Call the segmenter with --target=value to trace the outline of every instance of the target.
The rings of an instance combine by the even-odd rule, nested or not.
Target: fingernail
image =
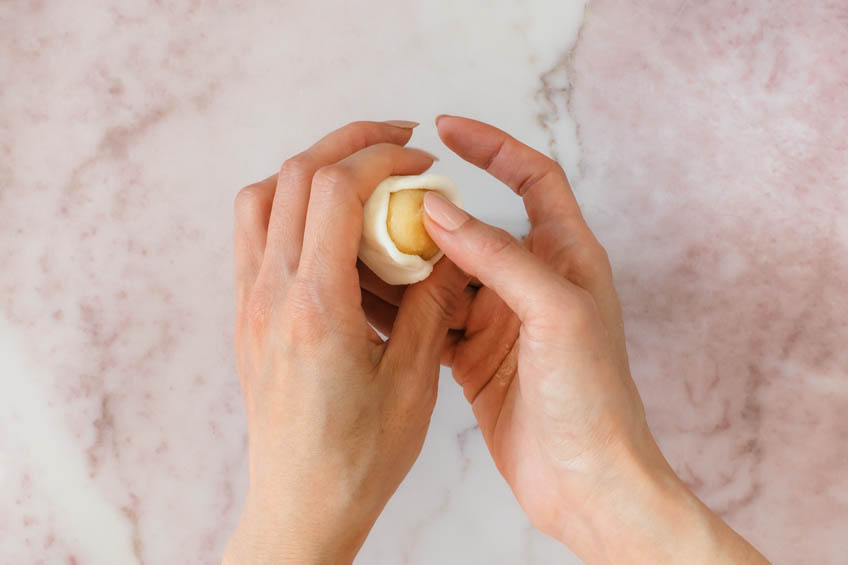
[[[411,129],[416,127],[420,124],[418,122],[403,120],[389,120],[384,122],[385,123],[394,126],[402,128]]]
[[[453,231],[459,228],[470,219],[469,215],[438,193],[434,191],[426,192],[423,202],[426,213],[433,221],[446,230]]]
[[[448,117],[450,117],[450,115],[446,114],[440,114],[435,118],[435,122],[438,127],[438,125],[439,121],[443,118]]]

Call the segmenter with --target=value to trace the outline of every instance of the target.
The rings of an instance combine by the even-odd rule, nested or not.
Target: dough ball
[[[363,221],[359,252],[359,257],[377,276],[390,285],[404,285],[416,283],[428,277],[437,261],[442,257],[443,252],[438,249],[425,230],[423,220],[423,199],[427,191],[435,191],[462,208],[461,196],[454,182],[447,176],[427,173],[422,175],[400,176],[390,176],[379,183],[363,205]]]
[[[424,213],[423,204],[423,199],[428,190],[415,188],[397,191],[390,194],[387,215],[387,227],[389,235],[399,251],[407,254],[420,256],[423,260],[428,260],[439,252],[439,249],[430,237],[425,228],[423,218]]]

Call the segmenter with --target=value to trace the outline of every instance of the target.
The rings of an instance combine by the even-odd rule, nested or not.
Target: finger
[[[436,265],[431,275],[426,279],[409,287],[406,292],[399,308],[392,333],[384,356],[395,363],[401,358],[407,362],[422,365],[439,360],[446,335],[451,325],[455,325],[457,313],[462,312],[466,318],[471,301],[464,292],[470,278],[449,259],[443,258]]]
[[[452,150],[465,160],[485,170],[506,184],[523,199],[528,216],[534,226],[552,218],[562,220],[571,217],[580,218],[580,210],[564,172],[556,161],[518,141],[503,131],[482,122],[460,117],[443,115],[437,118],[437,128],[442,141]]]
[[[276,174],[259,182],[246,187],[239,191],[234,201],[234,245],[236,282],[238,291],[243,292],[252,287],[262,262],[266,244],[267,232],[276,183]]]
[[[362,307],[370,324],[385,336],[390,336],[397,314],[398,308],[386,302],[368,291],[363,289],[361,293]]]
[[[534,229],[534,252],[570,281],[590,292],[596,301],[607,327],[623,342],[620,307],[612,282],[610,266],[605,252],[583,219],[565,174],[556,162],[539,152],[519,142],[501,130],[478,121],[452,116],[439,116],[436,121],[440,136],[446,145],[466,160],[486,170],[508,185],[521,196]],[[548,238],[542,237],[541,230],[553,232]]]
[[[398,306],[400,302],[396,305],[361,285],[362,304],[369,321],[373,322],[391,319],[391,324],[382,323],[378,329],[388,336],[398,312]],[[447,323],[449,333],[453,333],[457,336],[463,336],[466,327],[471,305],[476,295],[477,289],[468,285],[463,291],[453,312]],[[388,316],[379,316],[381,311],[389,312]]]
[[[607,328],[623,343],[623,331],[620,305],[612,280],[612,270],[606,251],[589,230],[577,230],[551,222],[533,230],[526,242],[526,246],[538,257],[571,282],[589,292],[595,300]]]
[[[440,116],[436,122],[443,141],[463,158],[488,171],[507,184],[522,197],[533,226],[534,241],[533,252],[574,283],[593,292],[590,286],[609,286],[609,268],[602,248],[583,219],[564,172],[556,162],[539,152],[519,142],[504,132],[482,122],[454,116]]]
[[[463,341],[464,337],[464,331],[460,330],[449,330],[444,342],[440,358],[440,365],[447,367],[452,367],[453,365],[459,343]]]
[[[506,232],[477,220],[436,193],[430,192],[424,197],[425,227],[433,240],[457,266],[470,275],[475,276],[485,285],[495,291],[525,324],[537,316],[545,317],[551,304],[578,307],[580,298],[578,287],[561,277]]]
[[[363,204],[379,182],[390,176],[420,174],[430,167],[435,158],[424,151],[382,143],[364,149],[338,162],[318,170],[313,180],[304,233],[303,248],[297,277],[317,291],[325,299],[339,298],[350,305],[358,294],[356,263],[362,228]]]
[[[404,145],[409,141],[416,123],[395,121],[390,123],[374,122],[353,122],[329,134],[301,153],[287,160],[282,166],[278,175],[277,188],[268,230],[268,268],[277,273],[292,273],[296,269],[300,256],[312,178],[317,170],[347,157],[366,147],[380,143]]]
[[[399,306],[408,285],[391,285],[382,280],[361,261],[357,261],[357,268],[359,275],[360,287],[366,290],[380,298],[386,302],[395,306]]]

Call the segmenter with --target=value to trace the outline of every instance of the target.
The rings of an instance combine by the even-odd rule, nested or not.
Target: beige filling
[[[389,198],[387,220],[387,227],[389,236],[401,252],[412,255],[417,255],[426,260],[432,258],[439,250],[426,231],[423,221],[423,199],[428,189],[407,189],[391,193]]]

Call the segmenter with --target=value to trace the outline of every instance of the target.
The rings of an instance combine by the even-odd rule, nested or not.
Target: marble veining
[[[574,58],[571,106],[583,149],[582,174],[578,187],[590,221],[610,249],[624,306],[634,375],[644,395],[650,420],[669,459],[706,502],[778,562],[839,562],[848,512],[846,493],[848,382],[848,232],[843,228],[848,180],[847,122],[842,110],[848,103],[848,66],[846,62],[848,7],[840,1],[808,4],[730,3],[656,2],[624,11],[615,2],[597,1],[588,14]]]
[[[145,4],[14,2],[0,8],[0,199],[0,561],[19,563],[214,563],[238,517],[246,486],[244,418],[232,357],[231,206],[237,188],[268,175],[283,159],[328,130],[352,119],[414,119],[423,122],[412,142],[442,157],[437,169],[456,178],[471,211],[518,234],[527,227],[523,211],[509,191],[449,154],[438,142],[430,119],[440,112],[465,114],[495,123],[556,157],[566,169],[590,223],[609,250],[625,312],[631,360],[652,427],[674,467],[705,501],[777,563],[839,563],[848,519],[848,351],[848,229],[843,219],[848,208],[848,9],[844,2],[701,2],[661,0],[635,4],[608,0],[400,4],[381,0],[361,5],[308,3],[219,5],[203,2]],[[419,461],[389,504],[359,556],[362,563],[578,563],[572,554],[531,527],[493,466],[461,392],[445,371],[431,431]]]

